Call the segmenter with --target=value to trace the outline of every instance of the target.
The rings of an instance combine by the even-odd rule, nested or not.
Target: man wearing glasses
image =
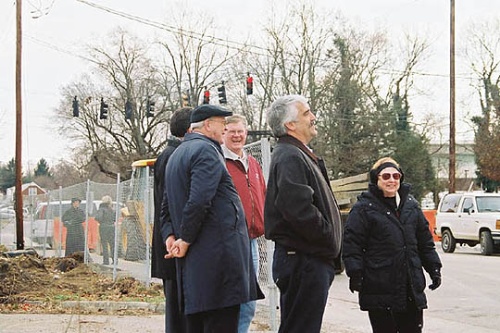
[[[263,172],[257,160],[252,156],[246,152],[244,148],[248,132],[247,129],[247,121],[245,117],[241,115],[234,115],[226,118],[226,131],[224,137],[224,144],[222,147],[228,170],[232,178],[241,200],[244,208],[251,245],[253,264],[256,276],[259,277],[259,251],[257,238],[264,234],[264,223],[263,213],[266,188]],[[251,322],[256,310],[256,302],[252,301],[241,305],[239,323],[238,333],[248,333]]]
[[[424,291],[426,284],[423,269],[427,271],[433,282],[428,286],[433,291],[441,285],[441,263],[426,219],[414,197],[410,195],[410,184],[403,183],[404,175],[402,169],[394,159],[386,157],[377,161],[370,171],[370,181],[368,191],[362,193],[350,212],[345,226],[343,256],[346,272],[350,279],[349,287],[352,292],[359,292],[359,303],[361,310],[368,311],[370,322],[374,333],[422,332],[423,322],[423,309],[428,308]]]
[[[170,220],[165,222],[168,229],[164,231],[167,236],[167,258],[173,257],[177,258],[177,277],[180,289],[179,298],[187,319],[187,332],[219,332],[236,333],[238,329],[238,321],[240,304],[257,299],[258,288],[255,275],[251,265],[250,243],[242,204],[226,167],[221,147],[225,130],[225,118],[233,113],[217,106],[205,104],[194,109],[191,114],[191,133],[186,134],[183,142],[171,156],[166,168],[165,181],[165,192],[162,208],[162,217],[167,218],[166,210],[170,213]]]

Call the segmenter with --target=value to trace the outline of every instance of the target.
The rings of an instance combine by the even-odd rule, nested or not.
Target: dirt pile
[[[109,268],[94,264],[84,265],[83,260],[83,254],[77,253],[69,257],[61,258],[42,258],[33,250],[22,251],[21,253],[14,251],[8,252],[0,248],[0,312],[16,312],[20,311],[43,312],[68,312],[60,304],[64,301],[115,301],[160,303],[164,302],[162,286],[155,283],[148,288],[141,282],[130,277],[120,278],[114,282]]]

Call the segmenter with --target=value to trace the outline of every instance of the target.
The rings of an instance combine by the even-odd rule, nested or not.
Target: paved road
[[[426,290],[429,309],[424,311],[424,332],[483,333],[500,332],[500,293],[498,287],[498,283],[500,275],[500,254],[488,257],[481,255],[478,247],[458,247],[454,254],[443,253],[439,243],[436,244],[443,263],[443,285],[435,291]],[[352,333],[371,332],[367,314],[359,310],[357,303],[357,295],[351,294],[348,289],[348,278],[343,274],[336,277],[331,289],[329,300],[324,319],[325,332],[348,332]]]

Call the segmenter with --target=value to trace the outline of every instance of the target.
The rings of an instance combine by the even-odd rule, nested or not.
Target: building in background
[[[467,191],[471,185],[474,186],[474,181],[476,178],[476,174],[477,168],[474,151],[474,143],[457,143],[455,151],[456,157],[456,191]],[[449,146],[448,142],[443,144],[429,144],[429,151],[431,155],[432,163],[438,179],[447,183],[449,178]]]

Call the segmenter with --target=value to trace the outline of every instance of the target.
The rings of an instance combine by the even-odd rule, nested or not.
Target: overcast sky
[[[77,79],[92,67],[78,55],[84,51],[84,47],[119,26],[123,27],[137,35],[152,36],[161,33],[154,28],[122,18],[90,6],[84,2],[95,3],[123,12],[162,23],[180,3],[187,7],[201,9],[234,32],[247,35],[258,32],[273,5],[278,7],[283,4],[284,0],[195,0],[187,1],[157,0],[30,0],[23,3],[23,166],[29,162],[31,170],[42,156],[52,164],[68,156],[67,143],[64,138],[57,136],[50,120],[54,110],[60,103],[60,88]],[[446,76],[449,71],[449,14],[450,0],[312,0],[318,10],[338,10],[355,26],[361,26],[366,29],[384,28],[391,34],[399,34],[404,30],[432,38],[432,53],[424,73],[432,74],[418,80],[431,90],[425,91],[426,97],[411,105],[415,117],[423,117],[424,113],[449,114],[449,80]],[[6,162],[15,156],[15,30],[16,6],[14,0],[0,0],[0,162]],[[500,0],[456,0],[457,41],[470,21],[490,19],[500,16]],[[477,96],[471,96],[468,80],[457,80],[457,121],[469,113],[471,106],[477,109]],[[457,141],[473,139],[469,129],[462,122],[458,126]],[[459,64],[456,74],[463,73],[468,69]],[[446,131],[448,124],[442,124]]]

